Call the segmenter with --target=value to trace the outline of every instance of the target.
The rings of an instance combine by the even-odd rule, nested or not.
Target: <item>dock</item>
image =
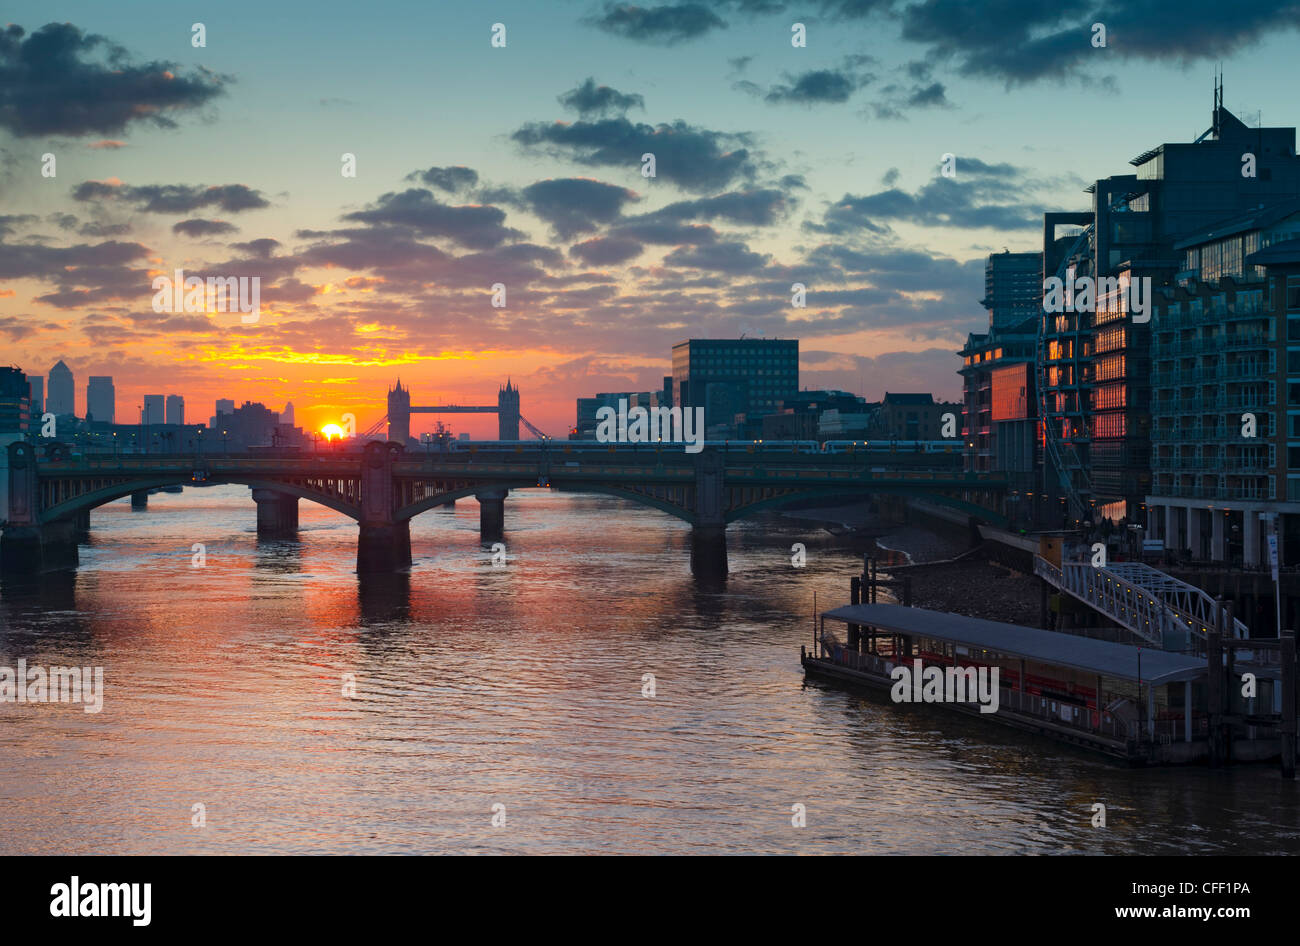
[[[935,679],[984,670],[998,685],[995,713],[970,701],[933,700],[935,707],[1065,742],[1127,764],[1174,764],[1282,759],[1285,772],[1288,759],[1282,748],[1287,728],[1294,745],[1294,637],[1279,641],[1221,642],[1214,628],[1209,658],[894,604],[856,603],[820,613],[811,648],[800,648],[805,675],[891,696],[897,693],[897,679],[923,667]],[[1256,695],[1243,697],[1239,679],[1243,673],[1254,674]],[[1290,686],[1291,727],[1283,726],[1284,683]],[[1282,680],[1288,645],[1291,680]],[[1220,675],[1210,673],[1217,660]],[[1247,642],[1251,651],[1236,649]]]

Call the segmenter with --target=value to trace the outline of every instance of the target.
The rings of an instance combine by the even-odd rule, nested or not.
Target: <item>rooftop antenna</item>
[[[1220,114],[1223,107],[1223,83],[1222,66],[1220,62],[1216,70],[1216,77],[1214,93],[1214,107],[1213,122],[1215,137],[1217,140],[1220,136],[1221,126]]]

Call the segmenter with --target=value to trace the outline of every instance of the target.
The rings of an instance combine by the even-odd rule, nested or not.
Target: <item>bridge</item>
[[[520,409],[520,392],[509,379],[498,391],[498,405],[462,405],[412,406],[410,389],[402,386],[399,377],[394,388],[388,391],[387,400],[388,411],[386,416],[366,431],[365,437],[377,436],[386,423],[388,440],[406,446],[410,441],[410,414],[473,414],[490,413],[498,415],[498,440],[519,441],[519,428],[521,423],[540,440],[548,436],[522,416]]]
[[[1006,525],[996,510],[1007,483],[998,477],[960,472],[960,454],[930,456],[864,450],[836,455],[800,452],[797,445],[707,445],[699,454],[686,454],[681,444],[614,445],[568,441],[507,445],[482,443],[455,450],[408,452],[399,443],[374,441],[359,449],[332,448],[318,452],[241,455],[156,454],[143,456],[73,455],[68,445],[18,442],[9,445],[9,509],[0,544],[0,571],[28,572],[76,566],[78,535],[89,529],[89,511],[126,496],[144,504],[149,490],[174,485],[240,484],[251,488],[260,536],[292,535],[297,532],[298,500],[309,499],[358,522],[357,571],[363,573],[393,572],[411,565],[409,520],[425,511],[471,495],[480,503],[480,538],[494,542],[504,536],[506,498],[512,490],[535,488],[610,495],[653,507],[688,523],[692,530],[692,569],[698,573],[726,573],[726,525],[741,518],[799,500],[849,496],[905,495],[956,508],[991,524]]]

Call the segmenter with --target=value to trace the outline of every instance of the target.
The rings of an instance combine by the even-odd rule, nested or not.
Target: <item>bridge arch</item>
[[[494,482],[486,481],[473,485],[436,494],[396,510],[393,515],[395,521],[409,520],[427,511],[444,505],[449,502],[492,490],[509,490],[531,488],[537,488],[538,482],[534,479],[529,481],[514,481]]]
[[[308,500],[336,511],[354,520],[360,520],[360,509],[335,497],[286,482],[258,477],[216,476],[201,484],[195,484],[189,475],[176,474],[148,477],[118,483],[85,493],[41,511],[40,520],[45,523],[68,518],[82,511],[87,511],[128,496],[136,492],[174,485],[188,486],[192,488],[221,485],[241,485],[256,489],[264,489]]]

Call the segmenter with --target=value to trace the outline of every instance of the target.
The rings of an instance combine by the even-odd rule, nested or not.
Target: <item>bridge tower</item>
[[[520,415],[520,396],[519,389],[514,388],[509,378],[507,384],[499,389],[498,398],[499,440],[508,441],[519,441]]]
[[[399,377],[396,386],[388,391],[387,399],[388,429],[388,441],[395,441],[405,447],[410,437],[410,429],[411,397],[409,388],[403,388]]]

